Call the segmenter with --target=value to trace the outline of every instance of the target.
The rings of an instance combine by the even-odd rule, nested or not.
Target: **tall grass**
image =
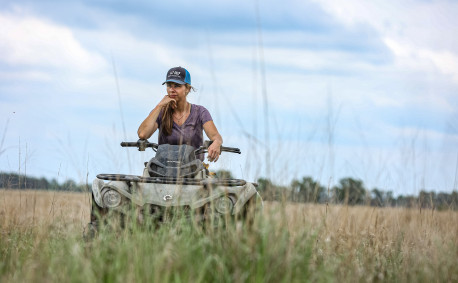
[[[252,229],[243,229],[239,225],[218,229],[203,229],[179,220],[152,230],[133,226],[128,229],[110,231],[102,229],[92,241],[85,241],[82,236],[88,217],[89,207],[87,194],[40,192],[23,192],[20,200],[18,191],[2,190],[1,195],[0,282],[170,282],[247,282],[362,281],[441,282],[456,282],[458,278],[457,260],[458,256],[458,213],[451,211],[442,212],[387,208],[353,207],[295,204],[267,203],[262,217],[258,218]],[[49,199],[54,199],[54,216],[49,211]],[[22,213],[14,209],[22,202]],[[35,204],[35,215],[31,206],[24,203]]]

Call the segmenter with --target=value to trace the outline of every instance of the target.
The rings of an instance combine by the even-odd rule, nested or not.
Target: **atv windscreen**
[[[150,160],[147,165],[148,170],[150,177],[161,177],[192,178],[203,169],[202,161],[195,156],[195,148],[188,145],[175,145],[163,144],[158,146],[155,157]]]

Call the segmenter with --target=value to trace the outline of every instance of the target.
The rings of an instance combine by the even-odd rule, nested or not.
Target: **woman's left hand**
[[[211,162],[215,162],[218,160],[219,156],[221,153],[221,145],[217,142],[213,142],[208,148],[208,152],[207,159]]]
[[[203,126],[205,132],[209,139],[213,141],[211,145],[208,148],[208,152],[207,159],[211,162],[216,162],[218,159],[221,152],[221,146],[223,143],[222,137],[221,136],[218,132],[212,120],[206,122]]]

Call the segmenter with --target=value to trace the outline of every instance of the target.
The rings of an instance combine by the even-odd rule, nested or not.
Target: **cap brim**
[[[168,82],[172,82],[183,85],[187,83],[184,82],[179,80],[175,80],[171,79],[172,80],[168,80],[161,84],[163,85]]]

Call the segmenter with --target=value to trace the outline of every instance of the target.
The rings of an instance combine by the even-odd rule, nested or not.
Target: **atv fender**
[[[101,191],[101,190],[104,185],[104,181],[97,178],[93,181],[92,186],[92,192],[93,198],[98,206],[102,208],[104,207],[102,200]]]
[[[243,209],[245,205],[253,196],[257,194],[257,191],[252,183],[247,182],[243,188],[243,191],[240,193],[239,198],[234,207],[233,214],[235,215],[241,212]]]

